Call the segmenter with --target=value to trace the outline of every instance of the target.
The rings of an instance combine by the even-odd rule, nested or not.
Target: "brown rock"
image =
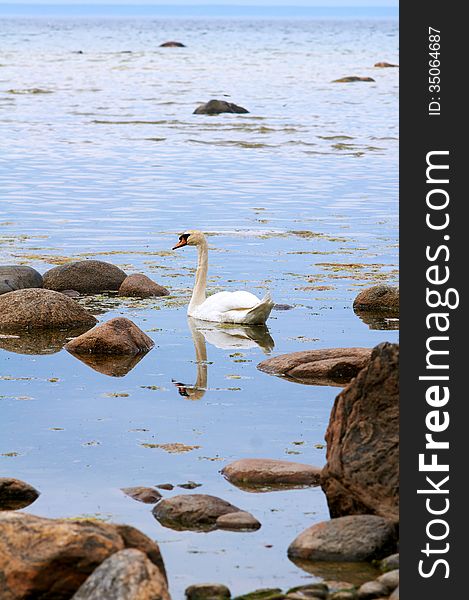
[[[228,600],[232,597],[229,588],[222,584],[212,583],[202,583],[189,586],[185,591],[186,600]]]
[[[349,76],[338,79],[331,81],[334,83],[338,83],[357,82],[375,82],[374,78],[369,77],[353,76]]]
[[[319,484],[321,469],[317,467],[310,465],[288,461],[271,459],[242,459],[226,465],[221,471],[225,478],[233,484],[238,486],[247,491],[269,491],[273,489],[282,489],[294,487],[310,486]]]
[[[185,47],[185,45],[183,43],[175,41],[168,41],[161,44],[160,43],[160,47]]]
[[[371,349],[365,348],[336,348],[332,349],[310,350],[281,355],[268,359],[258,364],[258,369],[264,372],[282,376],[300,383],[312,385],[345,386],[363,368],[368,364],[371,354]]]
[[[354,311],[365,312],[384,312],[397,315],[399,314],[399,288],[394,286],[384,285],[378,285],[362,290],[355,298],[353,305]]]
[[[387,554],[395,547],[396,539],[396,530],[395,525],[386,519],[372,515],[358,515],[338,518],[316,524],[302,532],[291,544],[288,549],[288,556],[313,561],[345,561],[352,562],[379,559]]]
[[[119,296],[144,298],[166,296],[170,293],[165,287],[159,285],[143,274],[133,274],[126,277],[119,288],[118,293]]]
[[[0,296],[0,331],[5,332],[22,330],[51,329],[63,329],[84,326],[92,326],[97,322],[94,316],[89,313],[77,303],[64,295],[54,291],[42,289],[23,289],[7,293]]]
[[[361,371],[355,380],[337,396],[332,410],[326,435],[327,447],[327,462],[322,472],[322,487],[326,494],[331,516],[335,517],[352,514],[376,514],[394,521],[399,520],[399,393],[398,370],[399,348],[398,344],[382,343],[374,349],[369,366]]]
[[[359,600],[371,600],[386,597],[388,596],[388,594],[386,586],[376,580],[365,583],[358,589],[357,595]]]
[[[13,265],[8,265],[6,266],[0,266],[0,295],[6,293],[20,289],[31,288],[42,288],[43,284],[43,279],[39,272],[32,268],[27,266]]]
[[[242,114],[250,112],[246,109],[233,103],[222,100],[213,99],[208,102],[198,107],[194,110],[193,114],[216,115],[223,113],[237,113]]]
[[[147,353],[153,346],[155,342],[150,338],[130,320],[122,317],[117,317],[106,322],[96,327],[66,344],[65,349],[74,354],[119,355],[125,355],[134,356],[141,353]]]
[[[34,487],[23,481],[13,478],[0,478],[0,511],[7,510],[19,510],[33,503],[38,498],[40,494]]]
[[[128,547],[135,547],[141,550],[159,567],[161,560],[158,546],[142,533],[128,526],[123,526],[122,530],[117,526],[93,520],[46,519],[23,513],[7,512],[0,514],[0,580],[2,584],[2,600],[23,600],[27,598],[41,598],[41,600],[68,600],[95,568],[111,555]],[[152,560],[152,556],[158,560]]]
[[[161,500],[153,509],[152,512],[155,517],[163,526],[178,530],[198,530],[207,531],[215,529],[217,519],[222,515],[239,511],[240,509],[226,501],[214,496],[202,494],[184,494]]]
[[[148,558],[144,553],[136,549],[126,549],[115,553],[101,563],[87,579],[73,596],[71,600],[103,600],[107,599],[118,600],[170,600],[166,582],[159,570]]]
[[[380,62],[378,62],[374,64],[374,67],[385,68],[395,67],[399,67],[399,65],[398,64],[394,64],[384,61]]]
[[[124,524],[115,524],[113,526],[122,539],[124,544],[125,548],[136,548],[146,554],[152,563],[156,565],[166,581],[167,579],[166,571],[159,547],[154,541],[137,529],[131,526]]]
[[[295,587],[287,591],[287,596],[288,600],[306,600],[310,598],[320,599],[324,599],[328,598],[328,586],[323,583],[314,583]]]
[[[217,528],[236,531],[237,530],[256,530],[260,528],[261,524],[251,513],[244,511],[236,511],[236,512],[225,514],[218,517],[215,524]]]
[[[134,499],[143,503],[150,504],[154,504],[158,502],[163,496],[156,490],[152,488],[144,487],[129,487],[127,488],[122,488],[122,491],[128,496]]]
[[[355,591],[338,591],[329,596],[329,600],[355,600],[357,599],[357,595]]]
[[[50,289],[58,291],[67,290],[73,290],[83,293],[95,293],[109,291],[117,291],[126,277],[126,273],[116,266],[112,264],[96,260],[84,260],[69,263],[52,268],[43,275],[44,287]]]

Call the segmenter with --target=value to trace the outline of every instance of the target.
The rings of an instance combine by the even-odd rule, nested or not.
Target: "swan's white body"
[[[206,297],[206,285],[208,266],[208,247],[205,236],[200,231],[191,231],[181,236],[179,244],[175,247],[181,247],[185,245],[195,245],[198,249],[198,264],[193,292],[187,313],[191,317],[205,321],[253,325],[264,324],[268,318],[274,304],[268,292],[262,300],[247,291],[221,292]]]

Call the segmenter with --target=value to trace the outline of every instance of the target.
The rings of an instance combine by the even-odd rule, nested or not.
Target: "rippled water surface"
[[[92,369],[61,349],[47,344],[30,352],[10,338],[1,338],[0,463],[3,474],[27,480],[43,493],[27,511],[48,517],[88,515],[134,524],[160,543],[168,571],[173,598],[181,598],[187,584],[209,580],[225,582],[236,594],[265,586],[289,587],[315,578],[287,560],[286,547],[302,529],[329,516],[320,488],[255,494],[236,489],[218,473],[227,462],[247,456],[300,460],[321,466],[325,460],[324,433],[338,388],[302,386],[263,374],[255,366],[269,354],[341,346],[372,346],[384,340],[397,340],[397,330],[372,330],[352,312],[353,297],[365,286],[397,280],[398,69],[373,69],[376,61],[398,62],[397,20],[214,20],[54,19],[0,20],[0,95],[1,153],[0,263],[31,265],[41,272],[70,259],[95,258],[115,263],[128,272],[143,272],[171,290],[169,298],[140,301],[104,297],[84,298],[79,301],[96,311],[101,322],[115,316],[128,316],[154,339],[156,347],[122,378],[111,377]],[[192,248],[171,252],[179,232],[199,228],[210,234],[209,291],[247,289],[261,296],[269,288],[276,302],[293,306],[289,311],[274,311],[268,323],[270,340],[248,332],[190,326],[185,315],[197,258]],[[120,487],[192,481],[203,484],[195,491],[217,495],[253,513],[263,524],[256,533],[171,531],[156,523],[149,506],[125,497]],[[248,115],[193,116],[197,105],[214,97],[246,106]],[[198,377],[207,389],[195,399],[180,394],[173,380],[192,386]],[[376,83],[330,83],[346,75],[372,76]],[[196,447],[186,452],[175,454],[151,445],[171,443]],[[168,39],[181,40],[187,48],[159,48]],[[207,351],[207,361],[197,364],[196,352]],[[188,491],[176,487],[164,497]]]

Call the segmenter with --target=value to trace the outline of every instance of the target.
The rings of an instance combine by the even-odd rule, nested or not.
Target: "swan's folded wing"
[[[221,313],[232,311],[248,311],[261,302],[261,300],[251,293],[244,291],[237,291],[235,292],[220,292],[208,297],[203,304],[204,310],[215,310]]]

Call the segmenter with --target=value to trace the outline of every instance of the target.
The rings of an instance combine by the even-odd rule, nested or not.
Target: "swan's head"
[[[180,248],[187,245],[196,246],[201,245],[207,243],[204,234],[200,231],[194,230],[190,230],[183,233],[179,236],[179,241],[173,248],[173,250]]]

